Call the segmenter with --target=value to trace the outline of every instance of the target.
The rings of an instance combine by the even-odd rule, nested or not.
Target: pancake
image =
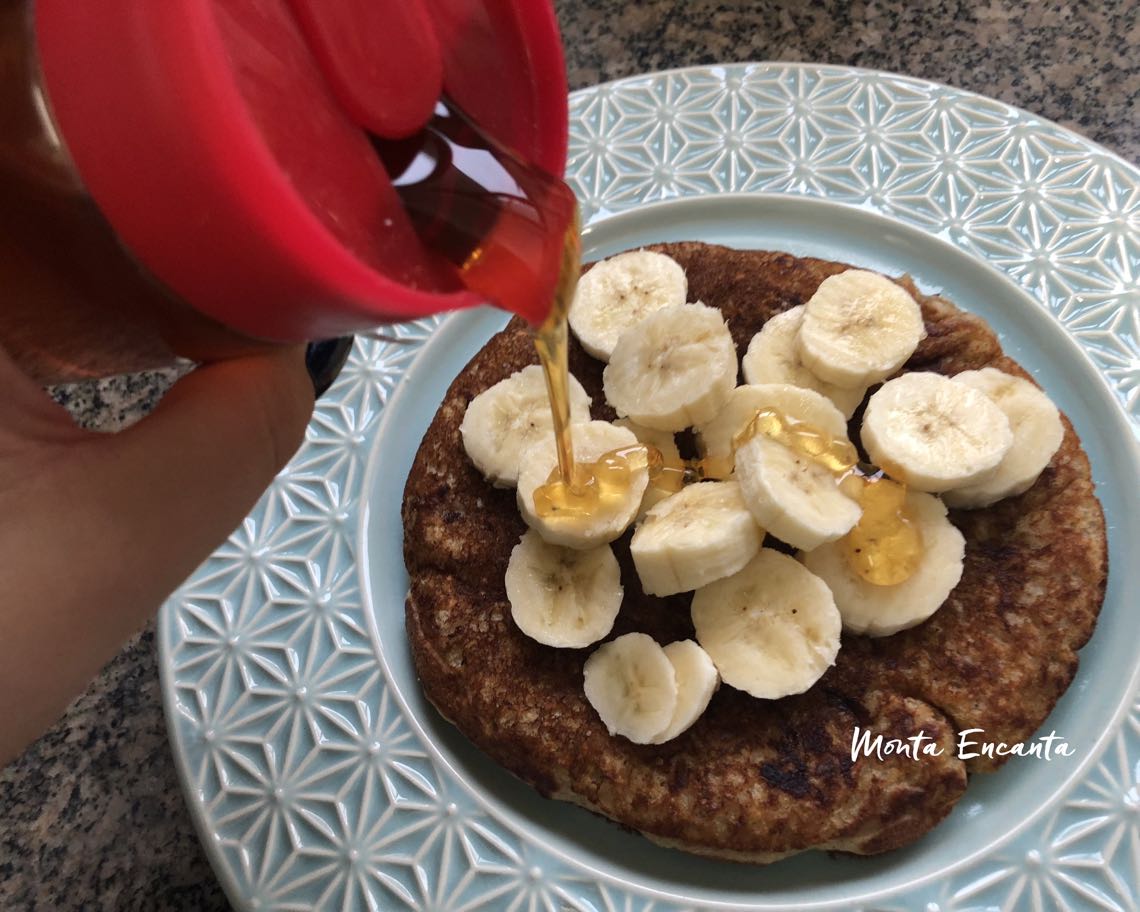
[[[966,790],[967,774],[995,769],[1004,757],[957,758],[958,731],[979,727],[976,739],[1011,744],[1028,741],[1074,678],[1078,650],[1091,636],[1104,595],[1107,571],[1105,525],[1084,452],[1068,419],[1061,447],[1035,485],[1024,494],[975,511],[951,511],[950,518],[967,539],[963,577],[939,611],[918,627],[878,640],[844,633],[837,663],[804,695],[764,702],[722,685],[699,722],[664,745],[637,745],[608,733],[582,692],[582,665],[593,649],[559,650],[539,645],[514,627],[503,580],[511,550],[525,530],[512,490],[493,489],[466,458],[458,431],[467,405],[478,393],[537,359],[526,326],[516,319],[486,345],[454,381],[423,440],[407,484],[403,503],[404,551],[410,582],[405,626],[425,696],[479,748],[544,795],[577,803],[661,843],[708,856],[763,863],[813,847],[869,855],[910,844],[942,820]],[[724,312],[740,356],[766,319],[807,301],[823,279],[850,266],[778,253],[735,250],[693,242],[653,246],[676,259],[687,271],[690,296]],[[990,366],[1025,377],[985,322],[940,297],[922,295],[906,277],[898,279],[921,304],[927,335],[903,369],[948,374]],[[662,643],[693,636],[687,593],[662,599],[644,595],[631,562],[628,533],[615,543],[626,597],[611,637],[642,630]],[[923,733],[941,754],[851,757],[854,727],[902,740]],[[593,418],[615,418],[602,393],[602,366],[572,342],[569,367],[593,399]]]

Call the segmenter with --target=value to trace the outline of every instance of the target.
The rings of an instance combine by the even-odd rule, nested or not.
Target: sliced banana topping
[[[723,407],[735,385],[738,371],[735,347],[725,321],[718,310],[698,303],[670,307],[657,311],[620,336],[604,371],[603,380],[606,399],[618,413],[646,427],[668,431],[678,431],[710,420]]]
[[[698,642],[708,653],[725,683],[761,699],[774,699],[808,690],[834,662],[840,645],[841,619],[827,584],[792,558],[766,547],[738,573],[697,590],[692,601],[692,618]]]
[[[993,474],[1012,445],[1013,437],[1008,418],[988,396],[967,384],[931,372],[916,372],[903,375],[884,384],[870,399],[863,418],[861,440],[871,460],[916,490],[938,493],[963,486],[982,483]]]
[[[804,365],[799,354],[798,336],[803,319],[804,305],[799,305],[769,319],[758,333],[754,335],[742,360],[742,370],[746,384],[787,384],[815,391],[829,399],[846,419],[850,418],[864,398],[866,387],[846,388],[824,381]]]
[[[673,720],[678,700],[678,686],[673,664],[660,645],[644,633],[629,633],[602,645],[586,661],[584,667],[584,688],[586,698],[595,709],[611,735],[620,735],[635,743],[648,745],[665,732]]]
[[[759,550],[763,536],[744,500],[737,481],[694,483],[654,506],[632,536],[630,551],[644,591],[650,595],[664,596],[691,590],[734,573],[743,567]]]
[[[965,543],[962,534],[948,520],[946,506],[935,496],[910,490],[906,496],[909,516],[917,525],[922,537],[923,551],[916,570],[903,582],[889,586],[876,585],[865,580],[854,571],[838,543],[830,543],[798,556],[804,565],[826,583],[833,594],[845,628],[855,633],[877,636],[889,635],[924,622],[943,604],[960,579],[963,569]]]
[[[644,466],[632,469],[628,487],[598,501],[587,516],[540,516],[534,506],[534,490],[546,483],[558,465],[556,446],[552,434],[549,439],[534,445],[523,454],[517,489],[517,502],[524,520],[549,543],[580,549],[593,548],[617,539],[632,522],[638,511],[648,480],[648,472]],[[602,421],[592,421],[570,426],[576,462],[592,462],[609,451],[638,444],[633,431]]]
[[[813,390],[784,383],[742,385],[733,389],[725,405],[712,420],[696,428],[699,446],[703,455],[718,460],[730,460],[733,452],[733,438],[745,428],[760,409],[775,408],[792,420],[808,423],[838,438],[846,438],[847,428],[845,417],[828,398]]]
[[[738,448],[735,454],[735,478],[739,481],[744,499],[757,523],[777,538],[797,548],[810,549],[843,536],[856,524],[861,514],[860,506],[839,488],[834,473],[814,459],[762,434],[757,434]]]
[[[472,399],[459,430],[474,465],[496,486],[517,485],[517,503],[529,528],[511,553],[504,582],[513,620],[522,632],[548,647],[584,648],[609,637],[623,601],[620,566],[610,546],[638,517],[629,550],[644,593],[661,597],[692,591],[691,615],[697,638],[661,646],[645,633],[630,633],[600,645],[584,663],[584,693],[610,733],[640,744],[661,744],[688,730],[706,709],[721,681],[764,700],[806,692],[835,662],[842,630],[883,637],[922,623],[944,604],[964,572],[965,539],[948,519],[946,505],[978,508],[1029,489],[1059,448],[1065,430],[1057,408],[1032,382],[989,368],[948,377],[915,371],[885,382],[866,404],[861,435],[866,454],[886,473],[863,473],[846,427],[870,385],[881,382],[905,364],[925,334],[920,307],[904,289],[877,273],[852,269],[823,281],[808,303],[771,318],[752,339],[742,366],[747,385],[737,387],[736,346],[718,309],[684,302],[688,291],[683,269],[669,257],[641,250],[602,261],[581,280],[568,320],[586,351],[604,361],[604,395],[621,417],[613,423],[589,420],[590,398],[571,376],[571,437],[581,472],[572,489],[550,484],[559,466],[545,381],[539,366],[527,367]],[[682,460],[673,432],[694,428],[702,460]],[[798,560],[762,546],[765,531],[799,550]],[[646,458],[645,445],[659,450],[666,468]]]
[[[506,591],[515,623],[526,635],[545,645],[566,648],[580,648],[593,644],[608,635],[621,606],[623,593],[618,562],[608,544],[589,550],[576,550],[546,543],[535,530],[528,530],[512,551],[505,577]]]
[[[598,263],[581,277],[568,316],[570,327],[588,354],[604,362],[608,362],[619,337],[624,331],[657,310],[685,303],[687,298],[687,279],[681,266],[670,257],[656,252],[639,250],[623,253]]]
[[[1023,493],[1032,486],[1060,447],[1064,433],[1059,411],[1050,399],[1032,382],[994,368],[961,372],[951,379],[955,382],[965,384],[989,397],[1007,417],[1013,437],[1013,443],[993,474],[984,481],[947,491],[943,499],[948,506],[956,508],[981,508],[1002,499]]]
[[[719,673],[705,650],[693,640],[680,640],[664,646],[664,652],[673,666],[677,684],[677,700],[673,715],[664,731],[653,738],[653,743],[659,744],[671,740],[690,728],[704,712],[720,683]]]
[[[460,427],[460,433],[466,453],[478,470],[493,484],[499,487],[513,487],[517,483],[521,458],[524,451],[532,445],[553,438],[553,420],[543,372],[539,365],[531,365],[492,386],[478,395],[469,403]],[[591,400],[577,380],[570,375],[569,384],[571,422],[588,421]]]
[[[822,380],[842,387],[864,388],[893,374],[913,353],[925,332],[920,306],[906,290],[878,273],[861,270],[848,270],[824,280],[806,305],[798,337],[798,353],[804,365]]]

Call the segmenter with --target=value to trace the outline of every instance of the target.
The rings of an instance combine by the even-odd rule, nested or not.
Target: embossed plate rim
[[[683,93],[695,86],[705,93],[705,100],[719,92],[721,101],[735,106],[739,98],[730,94],[746,87],[764,94],[766,114],[785,109],[787,123],[805,128],[814,112],[837,121],[831,114],[823,113],[829,103],[826,98],[815,98],[812,94],[819,86],[827,84],[828,90],[844,97],[844,92],[895,93],[899,104],[908,103],[904,95],[933,111],[937,108],[941,116],[975,116],[1004,126],[1012,133],[1015,129],[1024,142],[1032,141],[1038,144],[1058,144],[1066,153],[1087,154],[1095,167],[1103,169],[1106,180],[1117,179],[1130,195],[1127,211],[1119,204],[1115,210],[1121,243],[1136,244],[1136,207],[1133,203],[1140,183],[1140,175],[1133,166],[1099,146],[1035,115],[974,94],[908,77],[844,67],[782,64],[743,63],[672,70],[638,76],[578,92],[572,96],[572,135],[570,172],[583,161],[589,164],[591,136],[589,126],[584,119],[590,105],[602,98],[623,98],[631,107],[634,94],[661,92],[667,105],[672,105],[678,98],[672,92],[681,85],[682,102],[678,109],[684,114]],[[192,817],[217,873],[232,901],[240,908],[266,907],[272,898],[274,881],[262,890],[256,872],[248,876],[240,867],[261,852],[267,851],[265,843],[257,844],[257,837],[252,835],[246,843],[222,836],[216,807],[211,803],[219,797],[199,794],[192,768],[194,761],[203,761],[200,745],[194,747],[194,740],[202,734],[195,726],[194,707],[187,704],[180,705],[180,684],[189,684],[179,680],[176,663],[192,638],[179,628],[179,623],[186,623],[185,617],[179,617],[180,594],[191,591],[194,583],[208,577],[215,580],[222,571],[217,568],[219,562],[223,565],[247,544],[251,547],[256,544],[255,518],[261,520],[271,497],[280,495],[290,485],[288,468],[265,501],[251,517],[247,530],[254,540],[247,542],[239,540],[244,530],[239,529],[234,538],[197,572],[186,585],[164,606],[160,620],[160,667],[167,720],[179,775],[184,785]],[[331,398],[322,404],[311,428],[310,438],[314,446],[327,443],[327,438],[343,439],[342,450],[355,452],[359,447],[357,431],[375,433],[375,422],[370,426],[363,418],[363,431],[352,423],[362,412],[373,417],[382,407],[393,379],[399,372],[400,352],[396,352],[387,360],[379,355],[378,343],[372,342],[358,348],[346,377],[331,393]],[[979,866],[986,865],[986,871],[979,871],[977,882],[952,892],[950,884],[937,893],[924,894],[923,898],[936,903],[939,908],[972,909],[992,904],[985,898],[991,893],[991,886],[1012,901],[1031,885],[1037,884],[1036,875],[1016,862],[998,858],[993,865],[979,861]],[[1102,762],[1094,772],[1099,778],[1084,791],[1082,782],[1074,792],[1080,792],[1074,805],[1086,818],[1090,812],[1082,809],[1105,807],[1104,818],[1114,820],[1132,805],[1124,805],[1128,793],[1113,791],[1114,797],[1101,798],[1103,782],[1107,781],[1113,789],[1136,788],[1136,782],[1128,778],[1133,773],[1126,767],[1130,760],[1130,748],[1124,740],[1125,732],[1120,730],[1114,743],[1118,756],[1109,757],[1110,750],[1101,755]],[[610,895],[604,888],[582,882],[576,890],[577,896],[571,896],[554,888],[548,893],[534,892],[528,895],[542,898],[548,905],[557,899],[559,903],[582,908],[603,908],[637,902],[637,908],[664,908],[669,901],[659,893],[655,896],[663,904],[657,907],[648,893]],[[1140,406],[1135,389],[1129,385],[1132,378],[1125,363],[1124,368],[1119,367],[1119,356],[1115,350],[1099,351],[1093,342],[1083,341],[1082,348],[1088,353],[1108,385],[1114,389],[1118,400],[1130,414],[1134,430],[1140,436]],[[629,173],[612,175],[615,187],[618,177],[628,178],[632,175],[635,184],[641,182],[640,198],[659,198],[653,195],[661,189],[653,185],[649,170],[638,176],[637,168],[644,166],[648,170],[652,164],[654,151],[648,141],[640,145],[632,144],[622,153],[632,157],[625,162],[633,171]],[[781,178],[768,173],[761,182],[763,188],[795,195],[815,196],[849,202],[854,191],[851,187],[841,188],[844,192],[814,190],[806,184],[779,186]],[[582,175],[569,173],[586,200],[588,209],[592,199],[606,201],[611,207],[608,211],[615,212],[634,204],[627,192],[613,208],[613,193],[605,187],[591,186],[589,180],[581,180]],[[1071,821],[1067,804],[1049,820],[1048,826],[1059,828],[1060,835],[1047,833],[1049,837],[1057,835],[1057,845],[1080,845],[1085,836]],[[1107,893],[1125,897],[1126,882],[1105,883],[1098,887],[1091,882],[1095,871],[1081,866],[1081,881],[1090,893],[1083,894],[1086,899],[1099,893],[1105,897],[1104,906],[1111,908],[1113,903],[1121,905]],[[328,527],[344,521],[343,512],[350,513],[355,507],[350,496],[340,489],[327,492],[332,501],[327,513]],[[225,648],[220,632],[215,638],[207,632],[194,647],[208,658],[217,655]],[[1130,315],[1134,321],[1138,310],[1134,274],[1128,273],[1133,279],[1133,286],[1120,293],[1121,309],[1126,317]],[[302,908],[306,906],[307,885],[312,883],[310,871],[310,881],[301,880],[287,901],[282,901],[279,908]],[[651,131],[665,126],[640,99],[637,103],[637,118],[645,128]],[[361,400],[364,404],[356,411],[342,401],[358,392],[362,385],[373,381],[376,387],[375,396]],[[1123,331],[1112,328],[1106,330],[1110,339],[1123,347],[1130,342],[1135,331],[1126,325]],[[344,901],[348,906],[363,907],[366,901],[374,901],[376,895],[370,891],[367,897],[362,893],[345,894]],[[621,136],[605,137],[597,150],[603,158],[621,145]],[[906,222],[921,226],[930,224],[930,213],[921,211],[913,200],[914,208]],[[891,215],[889,207],[873,203],[868,193],[854,203],[865,208]],[[398,883],[383,884],[373,881],[370,890],[390,889],[389,895],[404,896],[398,891],[405,888]],[[1065,858],[1054,860],[1047,853],[1039,868],[1048,872],[1055,865],[1061,865]],[[397,327],[398,332],[426,333],[435,321],[424,321],[409,331]],[[1127,841],[1128,831],[1136,838],[1136,824],[1133,816],[1130,830],[1120,830],[1114,838]],[[350,453],[348,458],[347,479],[360,481]],[[1017,257],[1008,255],[1004,271],[1009,274],[1017,271]],[[293,741],[283,744],[260,744],[261,749],[279,748],[292,749]],[[695,143],[696,139],[708,140],[708,133],[700,137],[682,137],[685,144]],[[845,138],[851,141],[859,139],[845,124]],[[285,856],[285,868],[293,863],[298,852]],[[665,195],[691,195],[695,191],[691,188]],[[1051,266],[1060,261],[1054,250],[1047,261]],[[762,136],[762,142],[784,142],[778,137]],[[961,243],[955,243],[959,248],[978,254],[976,250]],[[295,462],[304,462],[310,444],[306,444],[306,449]],[[828,129],[821,136],[829,141],[835,132]],[[1088,310],[1095,310],[1098,296],[1094,295]],[[928,156],[932,149],[921,148],[919,157]],[[932,171],[943,180],[946,174],[936,168]],[[1140,883],[1140,872],[1133,870],[1133,880]],[[218,628],[224,628],[229,618],[219,620]],[[521,897],[526,892],[521,884],[516,892]],[[198,699],[213,695],[194,692]],[[1028,279],[1020,283],[1028,286],[1033,276],[1031,272]],[[1105,300],[1114,300],[1107,293],[1099,296]],[[946,234],[941,226],[933,234]],[[1092,333],[1087,326],[1079,325],[1079,329]],[[347,590],[350,596],[353,592],[351,580]],[[343,428],[337,423],[342,418],[347,427]],[[1034,848],[1030,853],[1030,861],[1036,866],[1033,856]],[[1134,903],[1136,894],[1128,894],[1128,898]],[[1115,386],[1109,377],[1110,371],[1116,379]],[[811,178],[812,171],[809,167],[805,173]],[[301,492],[307,497],[312,496],[308,490]],[[737,86],[730,91],[729,81]],[[182,693],[190,693],[194,688],[187,688]],[[256,809],[261,806],[254,802],[250,805]],[[1119,765],[1110,770],[1110,762]],[[853,148],[864,148],[855,142]],[[1135,459],[1135,439],[1132,452]],[[196,752],[195,758],[191,758],[191,751]],[[913,151],[904,143],[903,148]],[[848,113],[854,115],[853,107]],[[967,138],[971,130],[966,129]]]

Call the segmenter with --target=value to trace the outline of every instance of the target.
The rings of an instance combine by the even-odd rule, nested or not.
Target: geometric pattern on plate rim
[[[231,899],[243,909],[419,909],[678,910],[682,907],[621,882],[601,880],[525,841],[499,818],[474,803],[419,739],[388,690],[363,611],[354,540],[366,454],[385,402],[440,318],[430,318],[361,335],[340,379],[319,403],[301,449],[239,528],[166,603],[160,615],[161,667],[172,743],[207,851]],[[1034,115],[974,94],[909,78],[843,67],[738,63],[651,74],[572,93],[568,175],[589,222],[650,201],[713,193],[762,192],[825,198],[880,212],[921,228],[997,266],[1052,313],[1091,358],[1140,435],[1140,172],[1099,146]],[[1140,899],[1140,696],[1098,760],[1033,830],[939,882],[890,894],[890,908],[964,912],[995,908],[1131,910]]]

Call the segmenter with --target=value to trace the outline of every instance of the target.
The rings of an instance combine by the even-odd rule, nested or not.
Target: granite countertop
[[[558,0],[572,89],[647,71],[693,64],[754,60],[825,62],[886,70],[947,83],[994,97],[1029,110],[1089,136],[1134,163],[1140,159],[1140,20],[1133,0],[1023,3],[1019,0],[838,2],[714,0]],[[134,639],[48,733],[0,775],[0,909],[80,909],[212,910],[229,908],[199,845],[177,783],[162,714],[153,627]],[[71,396],[71,408],[84,417],[109,416],[113,422],[123,405],[106,387]],[[136,380],[127,398],[152,400],[169,377]]]

